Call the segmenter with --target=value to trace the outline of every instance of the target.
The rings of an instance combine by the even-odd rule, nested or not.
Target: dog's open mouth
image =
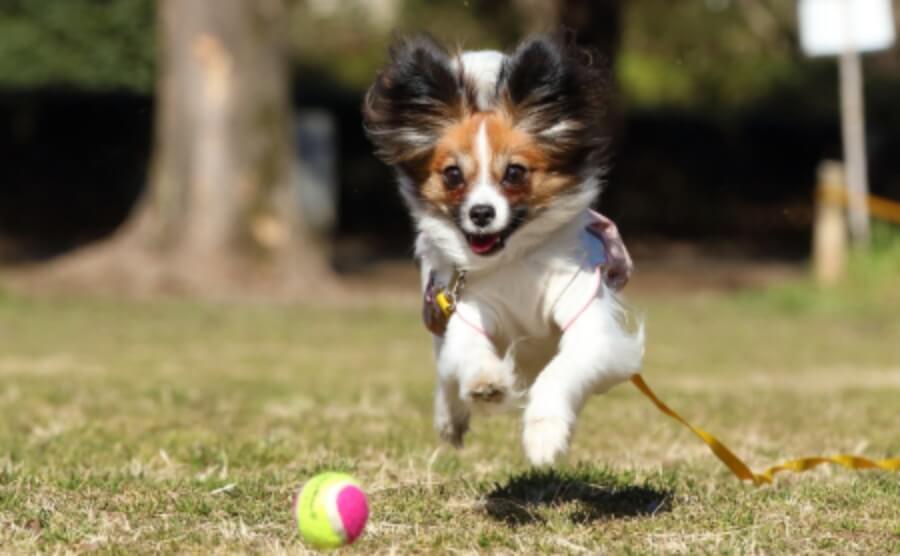
[[[510,236],[524,224],[528,218],[528,211],[526,207],[514,207],[513,217],[505,229],[494,233],[472,233],[462,230],[468,244],[473,253],[480,256],[487,256],[495,254],[504,248]]]
[[[481,235],[471,234],[467,234],[466,238],[473,253],[484,256],[492,254],[502,249],[505,237],[500,233],[495,234],[487,234]]]
[[[504,230],[499,232],[490,234],[474,234],[466,233],[465,236],[472,252],[480,256],[488,256],[498,252],[504,248],[508,239],[525,221],[525,213],[521,211]]]

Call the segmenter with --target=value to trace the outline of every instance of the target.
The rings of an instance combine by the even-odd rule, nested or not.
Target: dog
[[[364,127],[380,158],[395,169],[400,191],[416,226],[415,254],[420,264],[427,326],[432,330],[438,379],[435,397],[435,426],[441,438],[461,447],[472,414],[488,414],[523,406],[523,450],[532,466],[552,465],[567,451],[577,416],[590,395],[604,392],[640,371],[644,348],[643,326],[628,315],[616,292],[628,279],[632,263],[613,223],[591,210],[601,191],[607,141],[602,134],[608,99],[607,80],[593,57],[561,35],[538,35],[522,41],[509,55],[495,51],[451,52],[428,35],[402,39],[390,49],[390,58],[366,94],[363,107]]]

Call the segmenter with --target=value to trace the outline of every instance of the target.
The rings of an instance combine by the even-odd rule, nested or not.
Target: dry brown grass
[[[361,478],[370,494],[373,514],[365,536],[349,553],[900,553],[900,478],[894,474],[825,469],[780,479],[773,487],[757,488],[737,482],[689,432],[662,416],[628,384],[588,404],[567,463],[554,472],[532,473],[522,459],[517,422],[510,417],[476,421],[464,451],[439,446],[429,422],[433,379],[429,339],[419,325],[415,301],[356,308],[195,303],[175,301],[127,302],[78,298],[35,299],[0,295],[0,524],[0,548],[10,552],[97,552],[302,553],[289,510],[291,496],[304,480],[321,469],[346,469]],[[716,433],[757,469],[784,458],[827,452],[861,452],[873,457],[900,454],[897,420],[900,395],[900,320],[896,305],[786,303],[778,296],[635,298],[648,316],[649,348],[646,377],[663,398],[695,422]]]

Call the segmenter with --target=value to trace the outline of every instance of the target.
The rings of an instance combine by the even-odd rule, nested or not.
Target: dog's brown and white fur
[[[604,78],[589,56],[561,37],[539,36],[525,41],[510,55],[490,50],[452,54],[428,36],[403,40],[391,50],[391,59],[367,93],[364,109],[366,129],[382,159],[396,168],[402,194],[417,226],[416,256],[421,260],[423,287],[431,275],[446,285],[455,271],[467,271],[467,283],[443,337],[434,337],[438,382],[435,404],[436,427],[443,438],[460,446],[472,413],[524,405],[524,449],[533,465],[551,464],[567,450],[575,419],[587,398],[631,377],[640,367],[643,353],[642,328],[630,329],[616,295],[586,256],[584,230],[594,222],[590,208],[600,194],[604,141],[601,133],[607,96]]]

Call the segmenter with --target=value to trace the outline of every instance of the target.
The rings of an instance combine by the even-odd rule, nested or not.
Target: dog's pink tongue
[[[469,239],[470,246],[473,252],[477,254],[483,254],[488,252],[498,243],[500,239],[498,235],[489,235],[487,236],[471,236]]]

